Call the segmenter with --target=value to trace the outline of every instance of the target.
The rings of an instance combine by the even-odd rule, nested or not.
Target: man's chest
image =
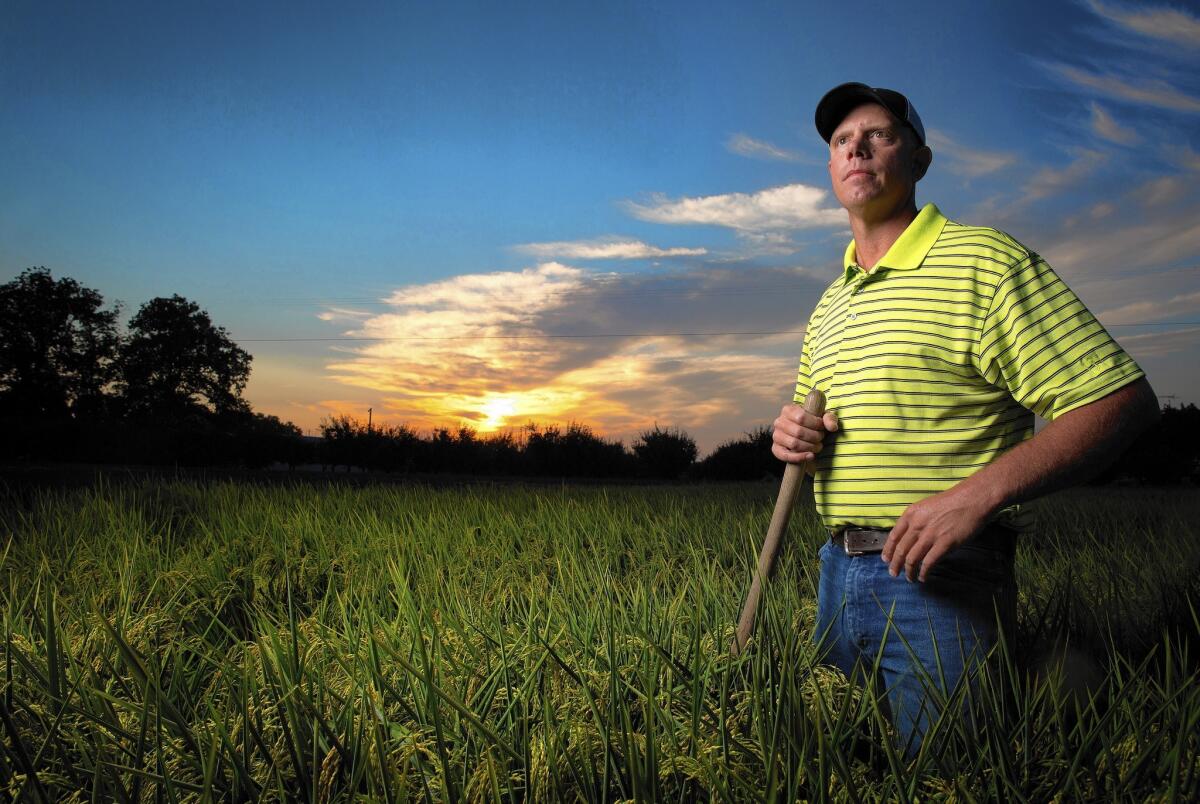
[[[809,336],[810,372],[816,385],[834,392],[851,387],[864,392],[886,388],[917,393],[923,387],[946,385],[976,385],[981,379],[974,365],[980,330],[988,309],[973,281],[951,272],[912,271],[855,277],[834,285],[823,297]]]

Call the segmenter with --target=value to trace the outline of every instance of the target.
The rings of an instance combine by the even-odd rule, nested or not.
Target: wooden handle
[[[806,464],[788,463],[786,467],[770,524],[760,554],[756,571],[738,622],[735,637],[731,645],[731,652],[736,656],[744,648],[753,629],[757,609],[761,596],[763,581],[769,577],[775,565],[783,535],[786,531],[791,512],[805,475]],[[821,417],[825,411],[826,397],[820,390],[813,388],[806,397],[803,407],[806,412]]]

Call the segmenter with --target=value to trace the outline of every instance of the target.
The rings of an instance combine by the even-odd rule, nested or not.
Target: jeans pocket
[[[992,642],[1000,631],[1012,636],[1015,628],[1017,596],[1012,552],[1006,549],[967,543],[949,552],[927,572],[924,593],[939,601],[939,606],[947,606],[967,617],[980,634],[988,635],[987,640]]]
[[[967,591],[984,592],[990,597],[1000,591],[1013,576],[1012,558],[1006,551],[992,547],[967,543],[948,552],[927,573],[927,584],[932,584],[933,588],[942,588],[948,591],[963,592]]]

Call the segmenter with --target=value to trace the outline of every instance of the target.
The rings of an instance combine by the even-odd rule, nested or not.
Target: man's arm
[[[910,581],[918,575],[923,582],[928,571],[944,554],[982,530],[992,516],[1006,506],[1022,502],[1086,481],[1114,462],[1159,416],[1158,401],[1149,383],[1143,378],[1088,404],[1057,417],[1032,438],[1007,451],[990,464],[946,491],[909,505],[892,530],[881,554],[893,577],[903,570]]]

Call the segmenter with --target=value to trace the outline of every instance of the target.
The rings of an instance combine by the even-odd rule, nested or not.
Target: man
[[[952,692],[1015,622],[1014,536],[1026,526],[1018,504],[1087,479],[1113,460],[1158,416],[1157,399],[1139,368],[1041,258],[1001,231],[949,222],[932,203],[917,211],[915,187],[933,161],[921,121],[910,101],[898,92],[850,82],[827,92],[816,108],[817,130],[829,144],[829,174],[834,194],[848,213],[853,238],[845,252],[843,272],[824,293],[810,319],[801,355],[795,401],[815,386],[827,394],[829,412],[816,418],[796,404],[785,406],[774,423],[773,454],[784,462],[810,462],[817,507],[832,539],[822,549],[816,637],[826,660],[850,674],[876,666],[887,689],[890,712],[911,754],[938,713],[928,685]],[[1034,412],[1050,421],[1034,436]]]

